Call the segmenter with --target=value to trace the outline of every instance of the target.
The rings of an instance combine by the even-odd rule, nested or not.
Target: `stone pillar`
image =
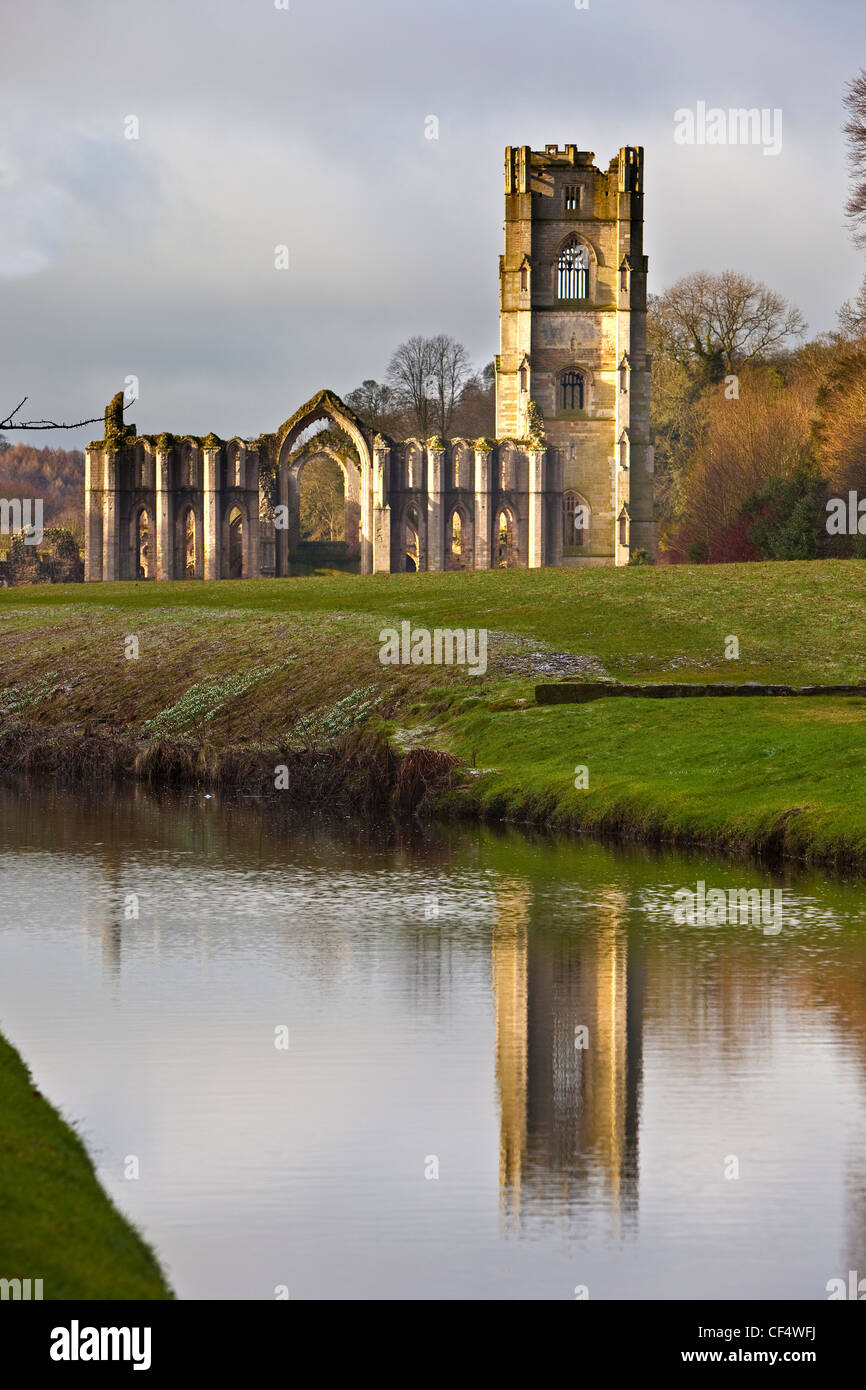
[[[171,527],[170,484],[170,449],[158,448],[156,452],[155,465],[155,578],[160,581],[174,578],[173,540]]]
[[[475,506],[474,529],[474,569],[489,569],[491,565],[491,448],[475,448]]]
[[[244,578],[255,578],[260,576],[259,547],[259,530],[257,506],[247,493],[246,503],[242,506],[243,516],[242,541],[242,573]]]
[[[101,581],[103,564],[102,541],[103,502],[101,484],[103,480],[100,472],[101,458],[99,451],[86,449],[85,457],[85,581]]]
[[[117,486],[119,463],[117,450],[106,450],[104,455],[102,539],[103,543],[102,578],[107,581],[113,581],[119,578],[119,524]]]
[[[444,448],[427,446],[427,561],[426,568],[430,571],[440,571],[444,569],[444,522],[442,494]]]
[[[345,528],[347,549],[350,554],[358,554],[360,550],[360,471],[349,458],[343,462],[345,499],[346,503],[345,520]]]
[[[247,508],[249,536],[249,566],[243,570],[246,577],[260,577],[262,572],[261,561],[259,491],[258,483],[259,473],[259,460],[256,450],[249,450],[244,446],[244,477]],[[250,478],[252,472],[256,483],[251,487]]]
[[[280,525],[275,531],[275,545],[277,574],[283,577],[287,576],[289,572],[289,532],[288,528],[289,502],[289,496],[288,467],[284,465],[278,470],[278,502]]]
[[[221,503],[219,481],[219,446],[205,446],[203,450],[204,489],[203,494],[204,572],[204,580],[215,580],[221,578]]]
[[[372,502],[373,524],[371,570],[363,570],[363,549],[362,553],[362,572],[391,573],[391,510],[388,503],[387,488],[387,480],[390,468],[390,449],[378,442],[374,448],[372,476]]]
[[[532,568],[541,568],[544,564],[544,530],[545,518],[544,511],[545,449],[533,449],[528,451],[529,477],[528,504],[528,544],[527,567]]]
[[[288,513],[288,529],[287,533],[288,555],[290,559],[296,559],[298,555],[298,549],[300,541],[300,474],[294,467],[285,469],[285,482]]]

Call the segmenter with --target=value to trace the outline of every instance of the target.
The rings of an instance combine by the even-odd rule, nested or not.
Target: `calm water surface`
[[[828,1279],[866,1268],[866,912],[863,884],[777,876],[756,867],[477,831],[410,833],[292,823],[278,807],[189,796],[156,799],[136,790],[89,799],[58,793],[0,791],[0,1028],[25,1056],[39,1086],[84,1135],[105,1187],[155,1247],[180,1297],[270,1299],[282,1284],[293,1298],[394,1297],[564,1298],[584,1284],[592,1298],[824,1297]],[[700,880],[714,887],[783,888],[784,922],[777,934],[753,925],[677,926],[672,895]],[[139,1161],[138,1180],[123,1177],[130,1156]],[[288,1030],[288,1049],[275,1047],[278,1029]]]

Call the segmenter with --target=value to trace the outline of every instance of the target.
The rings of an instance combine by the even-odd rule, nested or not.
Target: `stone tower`
[[[505,149],[505,254],[500,259],[500,353],[496,359],[496,438],[523,439],[532,434],[530,401],[541,409],[546,439],[561,465],[563,501],[563,562],[567,564],[625,564],[637,548],[656,556],[656,534],[653,519],[653,459],[649,423],[650,365],[646,352],[646,258],[643,253],[643,149],[624,146],[605,172],[595,167],[593,153],[549,144],[541,153],[524,146]]]

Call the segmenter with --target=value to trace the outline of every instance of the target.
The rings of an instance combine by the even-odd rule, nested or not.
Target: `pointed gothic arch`
[[[597,273],[599,258],[594,246],[586,237],[575,231],[570,231],[560,242],[555,251],[552,264],[553,294],[556,301],[593,301],[596,296]]]
[[[290,525],[277,530],[277,573],[288,574],[289,534],[298,506],[298,494],[291,488],[297,477],[292,478],[290,460],[296,444],[306,429],[322,420],[328,420],[351,439],[357,454],[360,477],[359,494],[359,532],[362,574],[372,572],[372,522],[373,508],[371,440],[368,429],[351,408],[331,391],[326,389],[319,392],[295,412],[276,432],[276,454],[279,502]]]

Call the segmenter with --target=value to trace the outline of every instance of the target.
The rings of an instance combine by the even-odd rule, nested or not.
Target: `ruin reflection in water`
[[[472,829],[380,830],[354,825],[298,825],[271,804],[151,796],[137,788],[89,799],[36,789],[0,792],[0,1026],[24,1054],[49,1097],[81,1125],[106,1187],[156,1246],[181,1296],[267,1297],[282,1283],[297,1297],[411,1296],[563,1297],[586,1285],[593,1297],[823,1296],[827,1279],[866,1267],[866,920],[861,883],[830,883],[816,875],[782,878],[755,867]],[[701,879],[720,885],[783,886],[788,916],[778,937],[745,925],[696,930],[673,922],[672,893]],[[289,1027],[292,1046],[284,1058],[272,1046],[275,1026]],[[122,1180],[126,1154],[140,1154],[142,1181]],[[732,1157],[740,1177],[725,1178]]]

